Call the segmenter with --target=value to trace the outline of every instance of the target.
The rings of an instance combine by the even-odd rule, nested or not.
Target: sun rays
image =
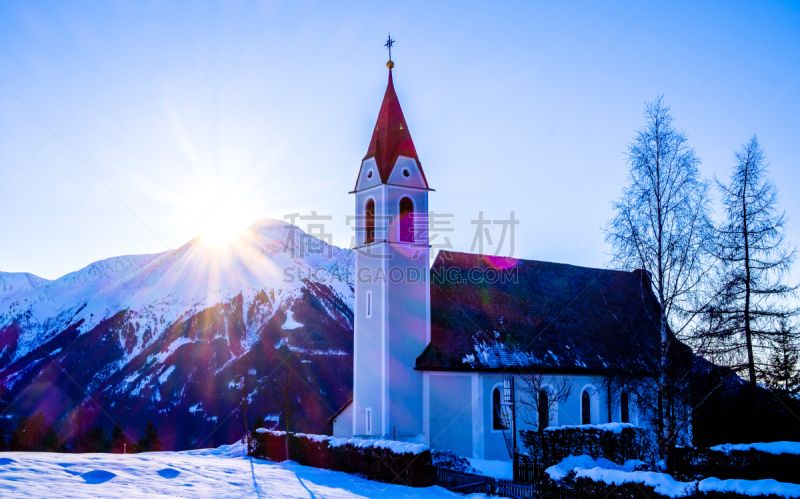
[[[215,223],[204,229],[200,236],[200,241],[205,245],[215,249],[219,249],[230,246],[235,240],[243,235],[244,229],[233,224]]]

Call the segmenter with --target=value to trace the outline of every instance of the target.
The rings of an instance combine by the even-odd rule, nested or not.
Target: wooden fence
[[[467,494],[478,493],[489,494],[517,499],[577,499],[570,491],[550,488],[543,488],[540,484],[530,483],[520,483],[512,481],[499,479],[482,475],[455,471],[437,466],[436,484],[451,491]]]
[[[517,454],[514,469],[514,482],[528,484],[537,484],[544,478],[545,466],[536,462],[528,456]]]

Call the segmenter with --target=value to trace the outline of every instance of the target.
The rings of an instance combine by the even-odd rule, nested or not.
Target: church
[[[428,196],[431,191],[395,90],[390,59],[387,87],[366,155],[361,162],[354,190],[357,222],[354,322],[354,363],[352,399],[331,418],[334,437],[410,440],[468,457],[511,460],[519,431],[554,426],[625,422],[646,426],[634,394],[628,393],[619,375],[644,372],[659,352],[659,310],[647,273],[588,268],[564,264],[441,251],[431,266],[428,224]]]

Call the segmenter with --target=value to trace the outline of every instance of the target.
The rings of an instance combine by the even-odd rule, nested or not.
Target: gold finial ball
[[[394,65],[393,61],[389,60],[386,64],[386,66],[390,69],[391,69],[395,66]]]

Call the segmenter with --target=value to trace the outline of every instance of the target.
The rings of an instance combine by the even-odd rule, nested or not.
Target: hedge
[[[753,449],[745,450],[730,450],[726,451],[703,448],[684,447],[675,449],[670,464],[669,468],[678,479],[687,480],[708,477],[714,477],[722,479],[745,479],[749,480],[772,479],[783,482],[800,484],[800,454],[774,454]]]
[[[601,457],[620,464],[631,459],[646,460],[652,452],[650,434],[645,430],[623,422],[604,425],[589,425],[554,427],[548,428],[543,431],[521,431],[521,437],[531,459],[536,462],[547,467],[558,463],[570,456],[587,455],[596,459]]]
[[[435,468],[432,463],[431,450],[426,446],[395,441],[379,440],[342,439],[320,435],[308,435],[299,433],[289,435],[289,459],[303,465],[360,475],[372,480],[389,483],[394,483],[416,487],[434,486],[436,478]],[[277,462],[286,460],[285,449],[285,433],[260,429],[253,432],[248,455]]]
[[[614,484],[594,480],[587,477],[576,477],[575,473],[571,472],[563,479],[555,481],[548,477],[541,483],[540,496],[544,498],[558,498],[571,497],[587,499],[630,498],[655,499],[673,499],[677,496],[659,494],[654,486],[633,482]],[[696,485],[688,484],[685,494],[676,497],[692,499],[785,499],[793,496],[770,494],[752,495],[726,491],[700,491]]]

